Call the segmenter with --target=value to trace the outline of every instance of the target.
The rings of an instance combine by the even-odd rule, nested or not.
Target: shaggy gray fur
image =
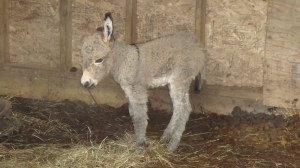
[[[124,42],[114,41],[112,35],[113,31],[111,15],[106,18],[103,31],[98,31],[93,35],[85,39],[82,49],[83,61],[83,74],[81,80],[82,85],[88,88],[97,85],[100,80],[111,73],[115,81],[119,83],[129,100],[129,112],[133,122],[136,139],[138,145],[147,146],[146,135],[146,130],[148,117],[147,114],[148,88],[168,85],[170,91],[170,95],[173,103],[173,114],[171,120],[168,125],[161,138],[161,142],[168,142],[168,149],[172,151],[176,150],[179,144],[187,122],[192,109],[189,99],[189,88],[193,79],[200,73],[202,81],[205,76],[204,72],[205,56],[202,48],[195,37],[181,34],[165,36],[145,43],[134,45],[129,45]]]

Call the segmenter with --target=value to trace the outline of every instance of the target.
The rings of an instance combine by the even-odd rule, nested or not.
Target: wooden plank
[[[135,44],[137,37],[136,27],[137,19],[137,0],[126,0],[126,13],[125,30],[125,41],[130,44]]]
[[[12,63],[7,63],[6,62],[5,67],[10,68],[29,69],[33,70],[48,71],[53,71],[51,72],[57,71],[57,68],[54,68],[46,66],[39,65],[33,64],[28,64]]]
[[[8,41],[8,4],[7,0],[1,0],[0,3],[0,65],[2,65],[9,60],[8,50],[9,46]]]
[[[60,65],[61,71],[65,73],[64,74],[68,72],[72,65],[72,0],[60,0],[60,56],[61,60]]]
[[[198,37],[201,43],[205,46],[205,33],[206,15],[206,0],[196,0],[196,4],[195,19],[195,33],[197,37]]]
[[[58,74],[50,74],[46,71],[42,71],[29,69],[15,69],[5,69],[0,71],[0,95],[17,96],[27,98],[42,99],[46,100],[59,101],[67,99],[74,101],[83,101],[89,104],[95,104],[91,95],[92,93],[93,97],[95,97],[97,104],[107,104],[114,107],[119,107],[127,102],[127,100],[124,93],[118,85],[114,82],[112,78],[108,78],[98,84],[98,86],[90,90],[91,94],[83,87],[80,83],[80,77],[74,78],[67,78],[63,76],[59,76]]]
[[[0,95],[16,96],[30,98],[42,99],[46,99],[48,94],[48,78],[47,74],[41,74],[37,71],[28,70],[24,69],[19,70],[17,69],[10,69],[6,70],[1,70],[0,73]]]
[[[200,93],[196,94],[191,88],[190,99],[192,107],[194,112],[211,112],[219,114],[224,114],[228,115],[233,111],[234,107],[238,106],[245,110],[249,112],[266,112],[266,108],[262,105],[262,88],[240,87],[232,87],[213,85],[204,85]],[[150,102],[152,107],[169,111],[172,111],[172,102],[170,98],[168,89],[154,89],[149,92],[149,96]],[[193,86],[190,87],[193,88]]]
[[[51,100],[61,100],[65,99],[74,100],[78,100],[83,101],[89,104],[98,104],[100,105],[107,104],[113,107],[119,107],[128,102],[125,96],[123,91],[121,89],[118,84],[117,84],[110,78],[105,79],[101,82],[95,87],[89,90],[89,91],[82,86],[80,82],[80,78],[74,79],[52,77],[52,78],[49,79],[49,91],[48,98]],[[95,97],[96,103],[94,100]]]
[[[17,96],[28,98],[42,99],[46,100],[59,101],[66,99],[73,101],[83,101],[89,104],[100,104],[98,105],[106,104],[115,107],[119,107],[128,102],[127,99],[124,94],[124,93],[117,83],[110,77],[106,78],[95,87],[90,90],[91,94],[80,84],[80,77],[74,78],[68,78],[55,75],[51,75],[43,71],[27,69],[10,69],[6,70],[0,71],[0,95]],[[203,89],[199,94],[195,94],[192,90],[190,94],[190,98],[193,109],[196,112],[212,112],[220,114],[230,114],[235,106],[239,106],[244,110],[251,112],[254,111],[261,112],[265,112],[262,105],[262,92],[261,88],[234,87],[214,86],[210,86],[204,85]],[[153,89],[149,91],[149,100],[152,107],[158,109],[169,111],[172,111],[172,103],[170,98],[168,89]],[[95,103],[92,97],[94,97],[97,103]]]
[[[267,27],[267,33],[266,50],[264,71],[265,69],[264,81],[263,100],[265,105],[270,106],[282,107],[285,108],[300,109],[300,56],[300,6],[300,0],[289,0],[285,1],[279,0],[272,0],[269,5],[269,9]]]
[[[85,89],[81,85],[79,81],[80,77],[74,78],[68,78],[55,76],[52,76],[42,71],[23,69],[12,69],[0,71],[0,95],[17,96],[28,98],[42,99],[56,101],[60,101],[66,99],[73,101],[83,101],[89,104],[108,104],[113,107],[119,107],[128,102],[121,88],[115,83],[111,77],[106,78],[96,87],[91,89],[91,94]],[[200,94],[190,93],[190,98],[194,113],[195,112],[213,112],[219,114],[230,114],[235,106],[240,106],[243,110],[247,110],[249,112],[267,112],[265,107],[262,104],[262,92],[261,88],[236,87],[214,86],[210,86],[204,85],[203,89]],[[156,109],[167,110],[168,112],[172,112],[172,103],[167,89],[154,89],[149,91],[149,98],[151,106]],[[285,109],[281,112],[288,115],[291,114],[286,112],[294,112],[296,115],[300,113],[296,111],[289,111]],[[92,96],[96,99],[96,103],[93,100]],[[280,112],[276,114],[282,114]]]

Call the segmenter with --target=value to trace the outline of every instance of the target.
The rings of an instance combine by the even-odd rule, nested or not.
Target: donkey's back
[[[147,42],[137,45],[139,51],[139,55],[141,72],[146,73],[141,76],[149,76],[149,86],[156,87],[164,85],[174,81],[191,80],[199,73],[203,73],[205,58],[203,51],[202,46],[198,43],[196,38],[190,35],[182,34],[175,34],[166,36]]]

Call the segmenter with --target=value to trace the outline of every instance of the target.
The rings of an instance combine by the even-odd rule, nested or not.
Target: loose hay
[[[0,168],[7,168],[21,167],[26,168],[68,168],[121,167],[199,167],[293,167],[300,167],[300,119],[299,115],[287,117],[263,114],[250,114],[245,112],[235,113],[230,116],[225,116],[213,114],[192,114],[178,152],[170,153],[166,151],[166,146],[158,141],[170,118],[170,114],[155,111],[150,108],[149,115],[149,128],[148,135],[150,146],[144,149],[136,147],[132,133],[133,129],[127,106],[117,109],[89,106],[81,102],[72,102],[68,101],[54,102],[5,97],[13,104],[12,113],[8,127],[1,127],[0,134]]]
[[[165,146],[154,140],[150,140],[150,146],[144,150],[144,149],[136,147],[134,141],[132,134],[126,133],[123,138],[121,138],[115,141],[111,140],[105,140],[99,145],[94,145],[90,147],[82,146],[77,146],[68,150],[59,158],[55,162],[53,167],[72,167],[76,168],[87,167],[105,167],[109,168],[114,167],[114,168],[121,167],[155,167],[158,165],[165,167],[174,167],[174,164],[169,160],[176,155],[175,154],[167,152]]]
[[[90,168],[99,167],[110,168],[133,167],[137,168],[142,167],[176,167],[176,164],[172,163],[171,159],[176,158],[176,154],[167,152],[165,145],[159,143],[158,141],[150,140],[150,145],[145,149],[136,147],[134,141],[132,134],[127,133],[122,137],[117,140],[105,139],[101,144],[95,145],[75,145],[70,148],[64,148],[64,146],[58,145],[41,145],[25,149],[10,150],[3,146],[0,149],[0,164],[3,167],[8,168],[17,166],[26,168],[37,167],[76,168]]]

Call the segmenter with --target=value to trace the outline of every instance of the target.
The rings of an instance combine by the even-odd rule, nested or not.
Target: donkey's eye
[[[97,63],[102,63],[103,61],[103,59],[101,58],[99,59],[98,59],[94,62]]]

